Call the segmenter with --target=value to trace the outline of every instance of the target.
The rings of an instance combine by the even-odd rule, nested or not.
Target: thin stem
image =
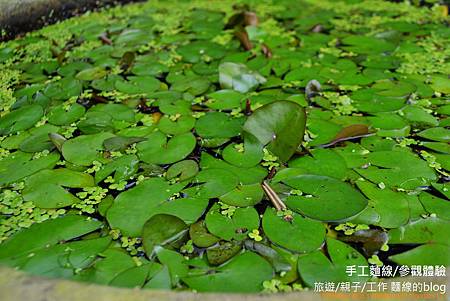
[[[287,208],[285,204],[283,202],[271,187],[264,181],[262,184],[262,187],[264,191],[270,200],[278,211],[282,210],[286,210]]]

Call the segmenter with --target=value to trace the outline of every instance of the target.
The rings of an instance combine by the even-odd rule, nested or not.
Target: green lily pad
[[[219,243],[207,249],[206,254],[207,259],[209,264],[216,266],[220,265],[224,263],[232,258],[241,251],[242,247],[240,241],[219,241]]]
[[[197,163],[195,161],[191,160],[185,160],[176,163],[170,166],[166,173],[166,179],[171,180],[176,178],[177,179],[181,182],[190,179],[195,176],[198,172],[199,168]]]
[[[442,127],[436,127],[434,128],[430,128],[422,131],[417,134],[420,137],[430,140],[444,142],[450,142],[450,130],[447,129]]]
[[[349,185],[339,180],[330,177],[313,175],[301,175],[294,177],[281,180],[286,184],[303,192],[303,195],[297,196],[298,195],[288,196],[285,201],[288,207],[308,217],[324,221],[340,221],[351,218],[366,208],[368,202],[360,193]]]
[[[419,244],[428,243],[439,243],[449,245],[450,243],[445,233],[449,233],[447,232],[450,231],[450,222],[436,217],[430,217],[418,220],[410,223],[406,225],[389,231],[389,243],[396,244],[406,244],[415,243]]]
[[[25,182],[25,188],[23,192],[23,196],[24,200],[33,202],[37,207],[44,208],[61,208],[79,202],[80,200],[65,189],[68,188],[81,188],[94,186],[94,180],[92,176],[88,174],[61,168],[62,169],[50,170],[43,170],[27,178]]]
[[[191,116],[181,116],[174,121],[169,118],[170,117],[165,116],[161,118],[159,122],[158,127],[163,133],[171,135],[176,135],[188,132],[194,127],[196,120]]]
[[[196,246],[201,247],[209,247],[213,245],[219,241],[220,239],[217,237],[208,232],[204,221],[202,220],[198,222],[191,225],[189,230],[189,234],[191,239]]]
[[[424,244],[408,251],[400,253],[389,257],[389,259],[398,264],[403,265],[440,265],[447,266],[450,264],[450,260],[447,255],[450,250],[450,247],[445,245],[439,244]]]
[[[245,185],[240,185],[236,187],[236,188],[221,196],[219,198],[222,202],[229,205],[234,206],[242,207],[253,206],[257,204],[262,200],[264,193],[260,183],[253,184]]]
[[[311,156],[304,156],[290,160],[289,163],[289,167],[298,168],[304,174],[310,173],[311,174],[322,175],[339,179],[343,179],[347,176],[348,170],[347,166],[345,162],[341,156],[335,152],[331,150],[325,149],[316,149],[311,152]]]
[[[33,126],[34,126],[36,122],[40,120],[43,115],[43,110],[41,106],[37,105],[27,105],[15,110],[8,114],[0,118],[0,135],[6,135],[14,133],[28,129]]]
[[[115,229],[120,229],[123,234],[135,237],[139,236],[145,223],[151,216],[155,214],[154,209],[163,203],[166,202],[169,197],[181,189],[180,185],[171,185],[167,182],[159,178],[153,178],[144,181],[135,187],[119,194],[114,201],[113,205],[108,209],[106,217],[111,227]],[[128,222],[133,219],[133,223]]]
[[[238,145],[233,143],[224,148],[222,155],[225,161],[236,166],[241,167],[252,167],[257,165],[261,161],[263,157],[263,153],[261,144],[257,142],[254,138],[246,137],[243,144]]]
[[[192,133],[188,132],[183,134],[177,135],[167,140],[166,135],[161,132],[156,132],[147,137],[147,141],[141,142],[137,144],[139,158],[143,161],[148,163],[163,164],[170,164],[181,160],[188,156],[193,150],[196,144],[196,140]]]
[[[52,219],[39,223],[33,224],[30,228],[21,230],[3,243],[0,249],[0,261],[9,258],[16,258],[40,249],[50,245],[54,245],[61,241],[66,241],[83,235],[96,230],[102,226],[101,222],[92,219],[88,219],[84,216],[78,215],[66,215],[66,216],[54,219]]]
[[[367,280],[369,277],[359,276],[357,272],[352,275],[346,273],[348,266],[356,266],[356,270],[361,266],[368,266],[366,259],[357,251],[350,246],[336,239],[328,238],[327,241],[327,245],[328,257],[321,251],[316,251],[303,255],[299,256],[298,263],[298,269],[302,278],[308,286],[313,287],[315,282],[333,282],[360,281]]]
[[[102,259],[95,262],[95,263],[91,268],[83,270],[82,272],[73,277],[72,279],[87,282],[91,282],[101,284],[108,284],[119,275],[125,271],[136,266],[134,260],[124,250],[114,248],[110,248],[102,253]]]
[[[225,89],[232,89],[238,92],[245,93],[257,87],[257,86],[266,82],[266,79],[257,72],[249,69],[246,65],[242,64],[234,63],[230,62],[226,62],[219,65],[219,79],[221,87]]]
[[[144,248],[148,256],[151,257],[155,250],[154,250],[156,246],[162,246],[171,245],[179,243],[179,240],[183,238],[187,231],[187,226],[184,221],[175,216],[171,215],[163,214],[154,215],[145,223],[142,231],[143,243]]]
[[[3,185],[15,182],[44,169],[50,169],[54,167],[59,160],[60,156],[57,152],[53,152],[46,156],[38,157],[40,158],[35,159],[31,154],[18,151],[7,157],[0,160],[0,185]]]
[[[232,118],[226,114],[222,112],[211,112],[199,118],[195,126],[195,129],[198,135],[204,138],[230,138],[239,135],[241,131],[241,127],[244,120],[241,118]]]
[[[114,182],[118,183],[129,178],[135,174],[138,170],[139,166],[139,162],[138,158],[134,155],[125,155],[115,159],[115,160],[108,163],[102,166],[95,174],[95,182],[98,183],[106,178],[111,175],[113,175]]]
[[[35,251],[31,257],[20,267],[29,273],[40,275],[44,275],[48,277],[54,277],[69,278],[73,276],[75,269],[83,269],[89,266],[96,258],[98,254],[107,249],[111,242],[111,237],[103,237],[101,238],[77,241],[67,243],[48,246],[42,249]]]
[[[232,190],[237,186],[238,182],[238,178],[231,172],[226,170],[220,169],[212,168],[210,169],[205,169],[199,172],[193,180],[192,182],[199,184],[199,185],[183,190],[186,194],[202,198],[212,198],[221,196]]]
[[[283,161],[287,161],[293,154],[303,139],[305,128],[306,117],[304,109],[299,105],[293,102],[287,101],[279,101],[264,106],[256,110],[247,120],[244,125],[243,129],[250,134],[256,137],[262,145],[267,145],[267,149],[277,156]]]
[[[421,185],[426,185],[436,179],[436,174],[428,165],[425,161],[420,160],[417,156],[410,152],[404,151],[381,151],[377,152],[374,152],[367,155],[366,164],[371,165],[366,168],[359,168],[355,170],[361,175],[372,182],[378,184],[382,183],[391,188],[398,187],[405,189],[414,189]]]
[[[77,103],[75,103],[68,106],[62,105],[56,106],[51,109],[47,115],[49,123],[56,125],[68,125],[79,120],[83,116],[85,112],[85,108],[81,105]]]
[[[263,258],[251,252],[246,252],[235,257],[226,264],[217,268],[216,272],[203,275],[195,275],[184,277],[183,280],[189,287],[200,292],[256,292],[262,290],[262,282],[271,278],[273,273],[271,265]],[[245,282],[241,280],[245,278]]]
[[[62,147],[62,154],[66,160],[74,164],[83,166],[87,166],[91,165],[94,160],[102,161],[102,157],[101,152],[104,150],[103,143],[105,140],[114,136],[112,133],[103,132],[98,134],[78,136],[65,142]]]
[[[420,201],[427,211],[431,214],[436,214],[439,218],[443,219],[450,220],[450,204],[447,200],[434,196],[431,194],[423,192],[419,196]]]
[[[322,223],[304,217],[293,212],[291,221],[283,219],[283,215],[279,216],[273,208],[267,208],[264,214],[262,222],[264,232],[269,239],[271,241],[275,244],[288,249],[292,251],[301,253],[310,252],[319,249],[323,243],[325,238],[325,229]]]
[[[256,210],[252,207],[240,208],[235,209],[231,217],[228,216],[222,212],[220,206],[216,204],[210,209],[205,218],[206,226],[210,233],[223,239],[228,241],[233,239],[238,240],[244,239],[248,233],[255,229],[259,229],[259,216]]]

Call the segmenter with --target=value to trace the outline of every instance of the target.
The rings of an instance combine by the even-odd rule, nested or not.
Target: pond
[[[122,287],[207,292],[286,292],[316,289],[318,283],[344,283],[395,277],[394,273],[379,274],[379,269],[417,271],[418,267],[432,267],[437,277],[449,263],[450,180],[450,48],[447,6],[437,4],[418,7],[411,4],[382,1],[312,1],[177,1],[171,0],[133,4],[85,14],[0,44],[0,263],[37,275]],[[351,272],[350,267],[367,267],[368,275]]]

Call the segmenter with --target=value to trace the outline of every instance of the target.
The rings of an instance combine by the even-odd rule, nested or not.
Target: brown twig
[[[286,206],[273,189],[264,181],[262,184],[262,187],[264,191],[268,197],[275,207],[277,211],[286,210],[287,208]]]

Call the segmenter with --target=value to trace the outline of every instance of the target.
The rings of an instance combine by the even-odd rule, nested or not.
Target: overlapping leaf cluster
[[[0,262],[37,274],[126,287],[245,292],[298,290],[320,281],[348,281],[354,279],[345,274],[345,266],[375,263],[448,265],[449,198],[450,74],[447,14],[443,6],[420,8],[380,1],[259,1],[183,2],[149,2],[71,19],[0,46],[1,79],[0,159]],[[269,200],[274,192],[288,208],[277,211]],[[265,194],[261,184],[274,190]]]

